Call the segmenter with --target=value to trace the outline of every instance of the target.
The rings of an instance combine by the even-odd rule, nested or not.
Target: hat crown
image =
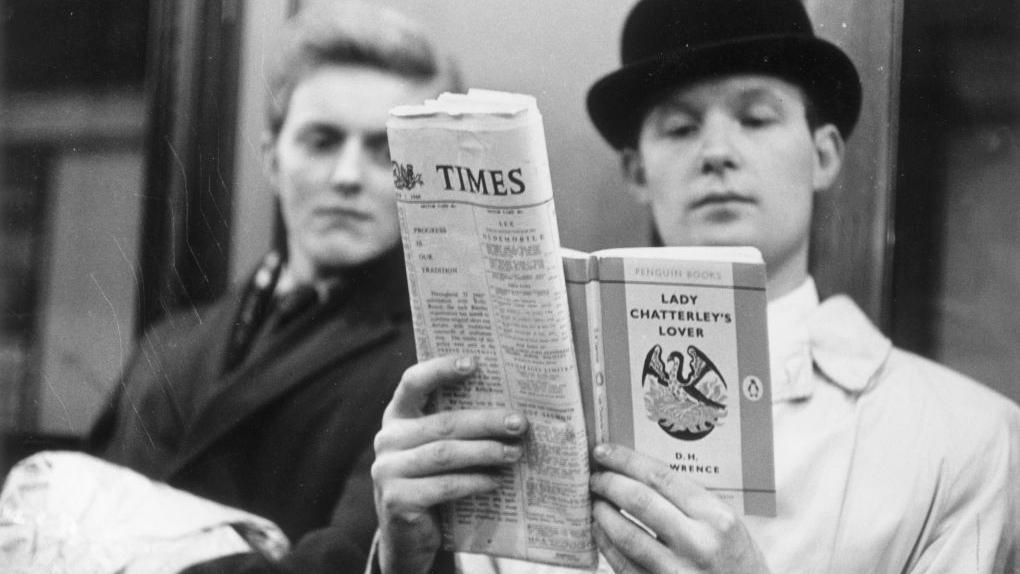
[[[772,36],[795,36],[814,37],[812,26],[801,0],[642,0],[632,10],[625,24],[621,45],[621,60],[624,65],[650,59],[661,58],[669,54],[719,44]]]
[[[587,101],[588,110],[595,126],[611,145],[619,150],[634,143],[634,137],[655,97],[667,89],[705,78],[736,74],[761,74],[774,76],[798,85],[815,106],[822,121],[834,123],[845,137],[852,131],[861,109],[862,93],[859,76],[849,56],[833,43],[815,36],[808,14],[801,0],[638,0],[626,20],[621,43],[621,68],[599,79],[589,91]]]

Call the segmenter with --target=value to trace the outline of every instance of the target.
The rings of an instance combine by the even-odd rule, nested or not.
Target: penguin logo
[[[752,375],[745,377],[742,383],[742,389],[744,397],[751,402],[756,402],[761,399],[764,394],[764,388],[760,379],[755,376]]]

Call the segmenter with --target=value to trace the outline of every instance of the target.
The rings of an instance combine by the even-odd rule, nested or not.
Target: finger
[[[592,492],[618,508],[625,511],[638,520],[670,547],[685,555],[697,555],[708,533],[705,527],[690,518],[652,488],[629,477],[615,472],[603,471],[593,474],[590,481]]]
[[[385,489],[377,490],[377,508],[382,518],[413,522],[436,505],[454,501],[465,497],[477,495],[492,491],[499,487],[499,478],[497,473],[474,472],[427,477],[395,480]]]
[[[433,442],[413,449],[394,452],[378,458],[373,466],[376,480],[384,480],[388,477],[423,477],[464,471],[469,469],[508,466],[519,461],[523,455],[523,447],[518,444],[507,444],[497,441],[475,440],[471,441],[445,441]]]
[[[627,558],[615,545],[602,529],[597,521],[593,521],[592,528],[593,536],[597,547],[599,551],[609,564],[614,574],[644,574],[642,570]]]
[[[458,439],[499,439],[510,440],[518,438],[527,431],[528,422],[521,414],[505,409],[475,409],[471,410],[448,411],[411,419],[390,419],[375,437],[375,449],[377,453],[412,448],[435,441]]]
[[[593,516],[598,528],[615,550],[617,560],[626,572],[676,572],[676,559],[670,551],[646,531],[635,524],[605,501],[597,500],[593,504]],[[616,572],[617,565],[610,562]]]
[[[475,372],[476,365],[473,358],[462,356],[444,356],[417,363],[405,371],[384,414],[384,420],[391,418],[409,418],[421,416],[432,392],[442,385],[462,381]]]
[[[662,462],[619,445],[600,444],[593,451],[593,457],[604,468],[629,477],[651,488],[686,515],[696,520],[715,519],[722,502],[698,484],[674,471]]]

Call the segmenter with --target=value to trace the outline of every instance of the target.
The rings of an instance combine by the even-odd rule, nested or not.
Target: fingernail
[[[523,454],[522,448],[518,445],[504,445],[503,449],[504,451],[504,458],[509,461],[516,461],[520,459]]]
[[[462,373],[468,373],[472,371],[474,366],[474,362],[472,358],[464,356],[466,357],[458,357],[455,362],[455,366],[456,370]]]
[[[610,445],[606,444],[598,444],[593,450],[593,454],[596,459],[603,460],[607,459],[611,453],[611,449]]]
[[[521,430],[524,424],[524,420],[522,416],[518,414],[514,413],[507,416],[504,422],[507,429],[512,432],[517,432]]]

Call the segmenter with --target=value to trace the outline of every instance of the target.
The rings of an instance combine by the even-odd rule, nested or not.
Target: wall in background
[[[283,24],[289,11],[288,3],[277,0],[246,0],[241,29],[241,59],[239,67],[237,114],[237,135],[235,141],[235,189],[233,195],[233,238],[231,242],[230,275],[232,283],[239,283],[244,280],[271,245],[274,206],[273,193],[265,177],[261,151],[266,93],[265,68],[274,45],[273,38]]]

